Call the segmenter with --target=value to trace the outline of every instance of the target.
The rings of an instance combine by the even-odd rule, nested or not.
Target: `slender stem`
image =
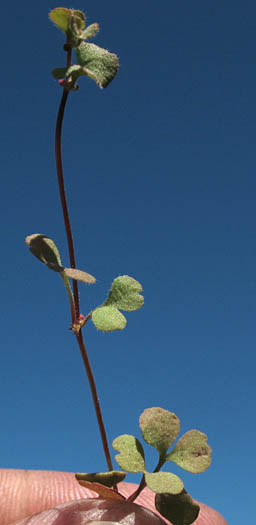
[[[86,370],[89,383],[93,400],[95,410],[101,437],[103,447],[108,468],[110,471],[113,470],[113,467],[109,449],[107,438],[100,406],[99,400],[93,375],[88,357],[83,337],[81,330],[80,330],[76,337],[80,350],[84,365]]]
[[[65,108],[69,92],[68,90],[64,88],[59,108],[56,125],[55,142],[56,163],[56,167],[58,179],[59,189],[60,196],[65,227],[67,239],[70,260],[70,264],[71,268],[76,268],[74,248],[72,232],[68,209],[65,190],[62,163],[61,144],[62,126]],[[75,307],[77,321],[79,319],[80,311],[78,285],[76,280],[72,280]],[[71,53],[70,49],[67,53],[67,67],[69,67],[71,60]]]
[[[64,182],[62,163],[61,145],[62,127],[65,108],[69,92],[68,90],[64,88],[58,112],[56,127],[55,140],[56,165],[61,203],[65,227],[68,246],[71,268],[76,268],[75,256],[72,232],[67,203]],[[107,464],[109,470],[113,470],[112,462],[111,458],[105,429],[100,405],[97,392],[94,378],[88,357],[81,329],[80,329],[76,336],[87,375],[90,387],[98,424],[104,451]],[[80,311],[78,285],[77,281],[73,279],[73,286],[74,306],[76,319],[74,319],[74,314],[71,303],[72,324],[79,321]],[[71,49],[67,45],[67,67],[69,67],[71,63]],[[91,314],[88,314],[86,321],[90,318]]]
[[[135,491],[127,498],[127,501],[132,502],[137,498],[141,491],[145,488],[146,484],[145,479],[145,475],[143,474],[141,481],[139,485]]]

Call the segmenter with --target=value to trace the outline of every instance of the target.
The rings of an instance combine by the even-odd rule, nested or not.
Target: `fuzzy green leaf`
[[[168,493],[173,495],[180,494],[184,487],[182,480],[177,476],[171,473],[165,472],[158,472],[156,473],[145,473],[145,480],[148,487],[154,492],[159,494],[164,493]]]
[[[115,279],[114,280],[108,297],[104,304],[106,306],[114,306],[119,309],[127,311],[134,311],[142,307],[144,303],[144,298],[139,294],[142,290],[141,284],[130,276],[124,275],[126,276],[121,276]]]
[[[92,314],[92,320],[98,330],[105,331],[104,332],[124,329],[126,325],[126,319],[118,309],[129,311],[136,310],[142,306],[144,302],[144,298],[140,294],[142,287],[136,280],[128,276],[122,276],[117,278],[113,281],[112,286],[107,299],[102,306],[96,308]]]
[[[42,234],[33,234],[26,237],[25,241],[29,248],[32,253],[42,262],[50,269],[68,277],[72,279],[78,280],[86,283],[91,284],[95,283],[96,279],[91,275],[86,272],[77,269],[65,268],[62,265],[60,255],[58,249],[55,244],[53,240],[46,236]]]
[[[207,436],[203,433],[197,430],[191,430],[184,434],[179,440],[172,451],[168,455],[166,458],[167,461],[172,461],[178,465],[185,470],[194,473],[199,473],[204,471],[210,466],[211,460],[211,449],[207,442]]]
[[[196,504],[184,489],[181,494],[176,495],[166,494],[156,494],[155,501],[155,506],[158,511],[162,516],[166,518],[174,525],[188,525],[192,524],[196,520],[198,516],[200,511],[200,507]]]
[[[94,482],[99,483],[110,488],[117,484],[118,483],[124,480],[126,476],[126,472],[116,471],[108,471],[110,472],[88,473],[76,473],[75,476],[78,481],[83,481]]]
[[[75,280],[78,280],[85,283],[89,284],[93,284],[97,281],[96,280],[93,276],[86,272],[76,269],[68,268],[64,268],[63,271],[64,274],[68,277]]]
[[[76,25],[78,30],[82,30],[85,26],[86,21],[85,16],[83,12],[79,10],[73,10],[65,8],[59,7],[50,11],[49,16],[50,20],[61,30],[66,33],[70,28],[71,24],[71,20],[72,14]]]
[[[59,252],[54,242],[50,238],[45,235],[41,234],[33,234],[26,237],[25,241],[28,246],[30,250],[39,260],[45,264],[51,269],[57,272],[61,272],[63,269]]]
[[[143,448],[141,444],[138,439],[131,435],[122,435],[113,440],[112,447],[121,454],[116,455],[115,458],[118,464],[121,468],[127,472],[134,472],[132,473],[144,472],[145,468],[144,453]]]
[[[126,319],[121,312],[114,307],[108,306],[100,306],[93,311],[92,316],[92,320],[96,328],[104,332],[109,332],[117,330],[121,330],[125,328],[126,324]]]
[[[176,439],[180,431],[180,422],[177,416],[173,413],[159,407],[153,407],[145,410],[140,416],[139,423],[143,438],[150,445],[156,448],[162,456],[167,451],[169,447]]]
[[[81,40],[87,40],[92,38],[96,36],[96,35],[99,30],[99,25],[96,23],[89,25],[81,34],[80,37]]]
[[[70,10],[66,8],[54,8],[56,9],[51,10],[49,14],[49,17],[52,22],[60,29],[65,33],[68,29],[70,21]]]
[[[119,66],[118,59],[116,55],[111,53],[106,50],[95,45],[90,43],[82,42],[76,49],[78,64],[84,67],[84,73],[95,80],[100,88],[106,88],[116,75]]]

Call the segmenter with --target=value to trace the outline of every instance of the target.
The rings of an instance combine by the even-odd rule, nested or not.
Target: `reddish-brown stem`
[[[146,484],[145,480],[145,476],[143,475],[140,483],[136,490],[127,498],[127,501],[133,502],[138,496],[143,489],[145,488]]]
[[[58,113],[56,125],[55,142],[56,163],[56,167],[58,179],[59,189],[60,196],[65,227],[67,239],[69,255],[70,259],[70,264],[71,268],[76,268],[74,248],[71,225],[69,215],[66,197],[62,164],[61,144],[62,126],[65,108],[69,92],[68,90],[64,88],[63,91]],[[72,280],[75,309],[76,313],[76,320],[79,320],[80,311],[79,298],[78,285],[76,280]],[[68,50],[67,55],[67,67],[69,67],[71,62],[71,52],[72,51]]]
[[[95,410],[101,437],[103,447],[109,471],[113,470],[113,467],[109,449],[107,438],[103,421],[100,405],[96,388],[95,382],[91,368],[86,349],[83,337],[81,330],[80,330],[76,337],[80,350],[84,365],[86,370],[89,383],[93,400]]]
[[[57,118],[55,138],[56,165],[61,203],[66,233],[71,268],[76,268],[75,256],[72,232],[67,203],[64,182],[62,163],[61,144],[62,126],[65,108],[69,92],[68,90],[64,88],[60,104]],[[87,375],[90,387],[98,423],[102,442],[108,469],[113,470],[111,458],[105,429],[94,378],[89,361],[81,329],[76,336]],[[80,310],[78,284],[76,280],[73,280],[73,289],[74,303],[76,319],[73,319],[74,316],[72,312],[72,324],[79,322]],[[67,52],[67,67],[69,67],[71,63],[71,50],[68,45],[65,49]]]
[[[138,496],[141,492],[146,486],[145,477],[144,473],[141,480],[141,481],[139,485],[135,491],[127,498],[127,501],[133,502]],[[164,463],[165,461],[165,455],[160,455],[158,463],[153,472],[155,473],[159,471]]]

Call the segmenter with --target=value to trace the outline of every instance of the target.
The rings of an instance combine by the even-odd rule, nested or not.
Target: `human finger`
[[[39,513],[48,509],[52,513],[56,510],[55,507],[64,503],[74,503],[68,511],[77,513],[76,502],[81,499],[95,497],[95,494],[79,485],[76,480],[73,474],[60,472],[38,471],[6,470],[2,469],[0,472],[0,485],[3,496],[0,501],[0,525],[9,525],[23,518],[27,518]],[[200,503],[201,511],[198,519],[195,525],[226,525],[226,521],[214,510]],[[155,512],[154,503],[154,496],[151,491],[145,489],[136,500],[136,503],[145,507]],[[130,495],[135,489],[135,485],[127,483],[123,483],[119,485],[120,491],[126,497]],[[38,516],[33,518],[32,524],[39,524],[42,519],[50,520],[50,514],[43,517]],[[57,516],[62,520],[63,509],[56,509],[62,512]],[[48,521],[41,521],[41,523],[51,523]],[[56,516],[56,512],[52,516]]]

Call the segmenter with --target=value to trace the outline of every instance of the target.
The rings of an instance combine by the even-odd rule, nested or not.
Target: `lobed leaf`
[[[207,436],[201,432],[197,430],[191,430],[184,434],[179,440],[172,451],[170,452],[166,458],[167,461],[172,461],[178,465],[185,470],[194,473],[199,473],[204,471],[210,466],[211,460],[211,447],[207,443]]]
[[[184,487],[182,480],[177,476],[171,473],[165,472],[159,472],[150,474],[146,472],[145,475],[145,480],[148,487],[154,492],[159,494],[164,493],[175,495],[181,493]]]
[[[174,525],[188,525],[192,524],[196,520],[198,516],[200,511],[200,507],[195,503],[189,495],[184,489],[181,494],[176,495],[166,494],[156,494],[155,501],[155,506],[158,511],[162,516],[166,518]]]
[[[130,311],[138,310],[144,303],[144,299],[140,294],[142,287],[136,280],[128,276],[120,276],[113,281],[107,300],[105,301],[103,305],[95,309],[92,314],[92,320],[97,329],[106,332],[125,329],[126,324],[126,319],[119,309]]]
[[[104,49],[94,44],[82,42],[76,49],[78,64],[84,67],[84,73],[95,80],[100,88],[106,88],[116,75],[119,66],[118,57]]]
[[[116,471],[107,471],[109,472],[89,473],[76,473],[75,476],[78,482],[95,482],[110,488],[122,481],[123,481],[126,476],[126,472]]]
[[[177,416],[173,413],[159,407],[153,407],[145,410],[140,416],[139,423],[143,438],[150,445],[156,448],[162,456],[167,451],[169,447],[176,439],[180,431],[180,422]]]
[[[92,320],[96,328],[104,332],[109,332],[117,330],[121,330],[125,328],[126,324],[126,319],[121,312],[114,307],[108,306],[100,306],[93,311],[92,316]]]
[[[117,278],[113,281],[109,295],[104,305],[109,306],[114,306],[119,309],[127,311],[134,311],[142,307],[144,303],[144,299],[142,295],[140,295],[142,288],[141,284],[130,276],[125,275]]]
[[[114,440],[112,444],[113,449],[119,452],[115,457],[116,461],[121,468],[127,472],[131,472],[136,473],[145,471],[144,451],[142,446],[138,439],[131,435],[121,435]]]

